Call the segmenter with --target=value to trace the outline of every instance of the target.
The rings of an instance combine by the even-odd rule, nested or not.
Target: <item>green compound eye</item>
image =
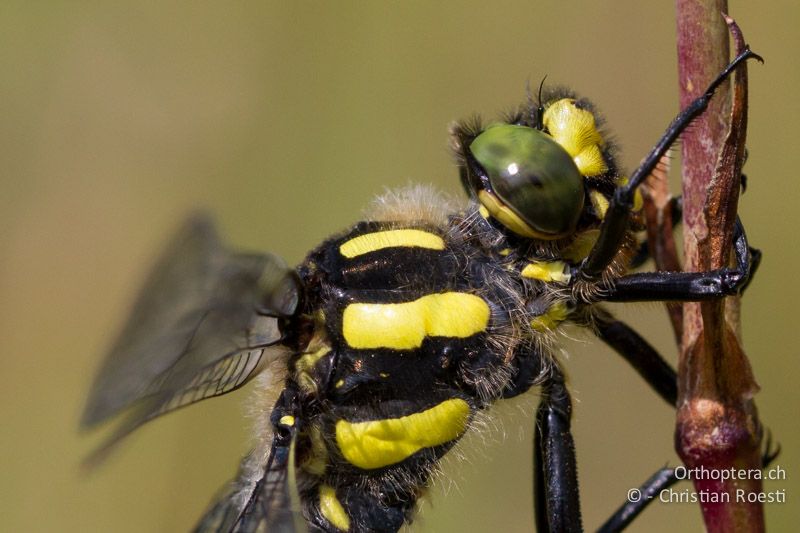
[[[485,170],[494,194],[529,227],[540,238],[558,238],[573,232],[582,211],[584,199],[583,178],[573,160],[563,147],[546,134],[538,130],[524,126],[504,124],[488,128],[474,139],[469,148],[476,160]]]

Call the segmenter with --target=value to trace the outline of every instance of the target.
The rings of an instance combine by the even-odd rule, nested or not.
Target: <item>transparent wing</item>
[[[129,408],[127,415],[108,445],[148,420],[185,405],[234,390],[254,376],[267,360],[268,347],[281,341],[276,317],[290,315],[296,306],[299,289],[292,272],[277,256],[234,253],[221,246],[209,217],[196,215],[188,220],[169,244],[149,276],[127,323],[107,356],[93,385],[81,423],[83,427],[94,426]]]
[[[242,462],[238,476],[217,500],[203,518],[195,531],[199,533],[249,533],[259,531],[274,533],[303,533],[308,531],[307,524],[300,509],[300,498],[295,477],[295,437],[293,432],[289,445],[281,445],[274,441],[266,461],[259,461],[258,451],[245,458]]]

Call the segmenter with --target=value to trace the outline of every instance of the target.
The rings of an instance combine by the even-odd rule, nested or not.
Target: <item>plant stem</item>
[[[703,468],[708,472],[736,469],[761,469],[761,428],[752,397],[759,390],[741,345],[737,297],[717,301],[684,304],[682,341],[678,369],[678,405],[675,440],[677,452],[688,468]],[[729,84],[721,86],[707,111],[682,136],[684,270],[689,271],[708,271],[728,265],[737,206],[747,121],[747,91],[746,66],[738,69],[733,101]],[[728,11],[725,0],[676,0],[677,12],[680,103],[683,108],[699,95],[729,61],[728,28],[721,13]],[[698,495],[719,495],[721,500],[700,503],[706,527],[711,532],[764,530],[763,510],[760,503],[742,503],[737,498],[741,493],[761,492],[761,481],[752,479],[703,479],[693,479]],[[739,49],[743,44],[738,28],[731,25]]]

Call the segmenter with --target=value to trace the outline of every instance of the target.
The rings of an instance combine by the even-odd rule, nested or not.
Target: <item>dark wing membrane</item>
[[[131,406],[130,412],[112,439],[112,443],[142,423],[156,416],[202,399],[228,392],[242,385],[259,370],[265,361],[265,348],[281,341],[276,317],[257,313],[257,309],[292,311],[298,293],[292,272],[277,256],[243,254],[227,251],[219,241],[208,217],[196,216],[189,220],[172,240],[151,273],[122,332],[107,357],[94,383],[82,420],[82,427],[97,425]]]
[[[251,533],[258,532],[281,533],[304,533],[308,531],[307,524],[300,510],[300,498],[295,477],[295,438],[293,433],[289,445],[279,445],[275,441],[265,462],[265,455],[257,450],[243,460],[236,480],[230,484],[205,515],[196,529],[196,533]]]

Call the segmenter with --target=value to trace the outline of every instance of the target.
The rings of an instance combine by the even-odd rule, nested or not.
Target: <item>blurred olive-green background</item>
[[[447,124],[477,112],[489,117],[521,101],[527,81],[566,84],[591,97],[604,113],[623,151],[622,162],[629,170],[644,155],[677,110],[673,2],[610,1],[570,2],[532,0],[525,2],[238,2],[234,3],[4,2],[0,12],[0,422],[0,531],[182,531],[193,524],[248,448],[248,421],[241,415],[249,390],[198,405],[148,425],[129,438],[102,468],[87,477],[78,466],[101,435],[78,436],[77,424],[88,387],[104,352],[120,325],[154,254],[188,211],[202,205],[214,212],[225,238],[243,248],[275,251],[294,263],[328,234],[354,222],[367,202],[386,188],[420,181],[460,194],[447,146]],[[762,389],[756,400],[763,420],[784,447],[778,462],[788,479],[766,485],[786,492],[787,503],[766,505],[768,524],[774,532],[796,527],[800,487],[797,289],[799,184],[798,3],[784,0],[762,4],[731,0],[731,10],[766,65],[752,64],[748,175],[751,181],[740,206],[751,240],[766,256],[743,308],[745,344]],[[622,362],[587,334],[572,330],[565,346],[575,405],[575,420],[585,524],[593,529],[625,498],[626,492],[659,467],[677,462],[672,449],[673,414]],[[450,459],[414,527],[416,531],[531,531],[530,438],[535,397],[498,409],[497,428],[465,439],[462,462]],[[693,504],[655,504],[636,522],[635,531],[701,530],[699,509]],[[663,308],[653,303],[618,310],[674,362],[675,352]]]

